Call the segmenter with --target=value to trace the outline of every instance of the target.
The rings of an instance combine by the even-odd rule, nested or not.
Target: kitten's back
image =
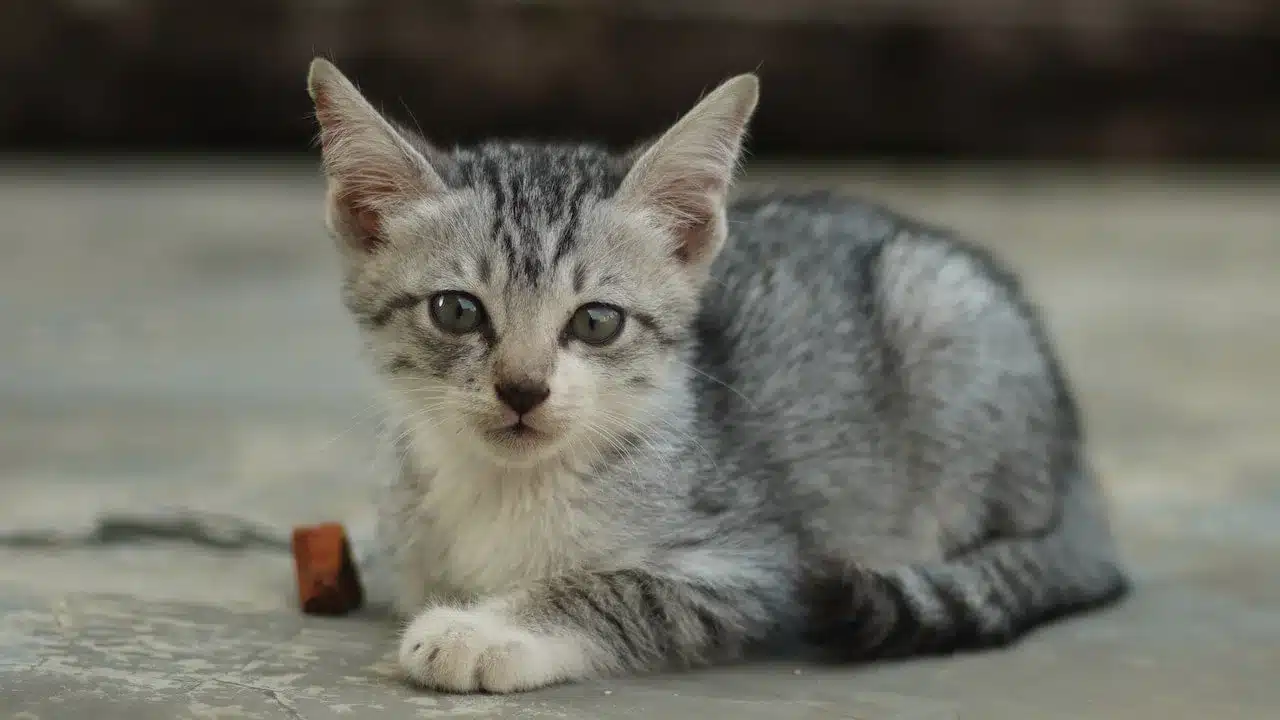
[[[1049,521],[1054,503],[1051,475],[1074,463],[1080,441],[1076,408],[1037,314],[1012,274],[981,249],[876,205],[828,192],[750,196],[733,206],[730,239],[714,269],[701,316],[701,362],[710,373],[743,394],[730,399],[724,386],[702,388],[719,401],[720,423],[736,434],[735,445],[750,454],[752,448],[796,465],[791,482],[803,485],[805,477],[831,478],[836,490],[820,492],[828,503],[842,491],[850,500],[873,554],[901,562],[891,540],[906,540],[915,558],[936,556],[979,539],[997,519],[1004,531],[1040,527]],[[924,553],[920,553],[921,533],[904,515],[928,516]],[[948,520],[941,504],[983,505]]]
[[[890,654],[1005,641],[1053,615],[1109,601],[1125,590],[1098,488],[1085,460],[1077,407],[1039,316],[1012,273],[984,251],[937,229],[911,221],[879,206],[827,193],[753,196],[737,203],[731,215],[731,237],[713,271],[700,322],[699,364],[723,383],[700,379],[698,393],[728,465],[767,487],[758,493],[798,536],[814,599],[814,620],[841,654]]]

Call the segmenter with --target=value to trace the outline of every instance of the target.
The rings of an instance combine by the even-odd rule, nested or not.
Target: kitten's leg
[[[1039,624],[1057,617],[1114,602],[1125,594],[1129,584],[1119,563],[1094,480],[1086,473],[1073,473],[1067,480],[1056,524],[1042,534],[993,540],[959,556],[938,563],[883,570],[839,571],[815,578],[812,587],[812,637],[842,660],[958,651],[1007,644]]]
[[[655,669],[670,665],[696,665],[739,656],[745,642],[763,635],[770,627],[770,603],[765,592],[756,592],[744,584],[708,583],[665,577],[638,570],[574,574],[551,579],[521,592],[467,606],[439,606],[426,609],[406,629],[400,646],[399,662],[414,681],[434,689],[461,692],[475,691],[510,692],[619,672]]]

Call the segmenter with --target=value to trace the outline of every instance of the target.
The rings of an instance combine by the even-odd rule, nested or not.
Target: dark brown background
[[[0,4],[0,149],[306,151],[311,132],[303,80],[307,61],[316,52],[333,58],[381,105],[407,119],[406,107],[435,141],[448,144],[484,136],[594,136],[616,143],[657,132],[708,87],[731,73],[759,69],[765,85],[752,145],[755,154],[952,159],[1280,160],[1280,0],[593,0],[3,0]]]

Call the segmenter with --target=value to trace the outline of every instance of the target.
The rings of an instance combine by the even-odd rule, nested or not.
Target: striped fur
[[[822,644],[831,656],[845,661],[944,653],[1006,645],[1040,624],[1074,613],[1106,605],[1125,595],[1129,584],[1109,552],[1079,547],[1083,533],[1108,533],[1107,528],[1090,522],[1099,509],[1083,505],[1094,491],[1078,474],[1063,478],[1066,492],[1060,517],[1041,534],[992,540],[939,562],[906,566],[885,571],[835,571],[813,579],[809,588],[812,619],[807,635]]]
[[[978,247],[869,203],[825,193],[767,192],[729,202],[726,196],[757,94],[755,78],[740,77],[715,90],[659,139],[619,156],[594,146],[496,142],[444,152],[383,118],[333,66],[318,60],[311,77],[329,183],[328,219],[345,261],[345,300],[385,381],[397,469],[384,502],[384,557],[397,576],[397,607],[407,619],[398,659],[414,682],[442,690],[509,692],[609,674],[735,661],[761,646],[807,636],[841,661],[1000,646],[1054,617],[1115,601],[1126,590],[1071,389],[1037,313],[1012,273]],[[460,292],[481,305],[484,317],[473,332],[451,333],[434,323],[429,307],[440,294]],[[619,309],[624,320],[615,339],[591,345],[572,333],[576,310],[594,302]],[[504,435],[514,417],[494,390],[502,382],[547,388],[546,401],[519,417],[535,435]]]

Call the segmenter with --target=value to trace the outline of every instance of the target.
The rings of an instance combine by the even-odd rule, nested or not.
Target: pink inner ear
[[[677,222],[675,230],[679,243],[675,249],[674,256],[683,263],[693,263],[700,260],[710,241],[715,210],[711,203],[708,190],[705,183],[689,183],[683,193],[674,195],[666,206],[673,211]]]
[[[370,208],[367,202],[371,188],[363,187],[351,188],[343,188],[337,195],[336,201],[342,210],[348,225],[348,229],[354,237],[355,243],[363,250],[372,251],[382,244],[380,218],[376,211]],[[314,98],[317,117],[321,126],[320,143],[323,151],[329,151],[333,140],[343,131],[340,118],[335,115],[327,93],[323,91],[317,91]]]
[[[337,125],[340,121],[334,114],[327,92],[318,89],[313,99],[316,112],[316,118],[319,123],[320,131],[319,139],[322,150],[328,150]]]
[[[352,236],[360,248],[366,251],[371,251],[379,247],[385,242],[381,234],[382,230],[380,217],[377,212],[362,203],[358,194],[354,192],[344,192],[339,197],[337,201],[340,205],[347,219]]]
[[[365,209],[358,209],[353,214],[353,221],[362,235],[374,239],[379,239],[380,229],[380,221],[377,215],[373,210]]]
[[[674,252],[675,258],[681,262],[687,264],[699,262],[707,247],[711,231],[709,218],[704,218],[681,227],[676,233],[680,241]]]

